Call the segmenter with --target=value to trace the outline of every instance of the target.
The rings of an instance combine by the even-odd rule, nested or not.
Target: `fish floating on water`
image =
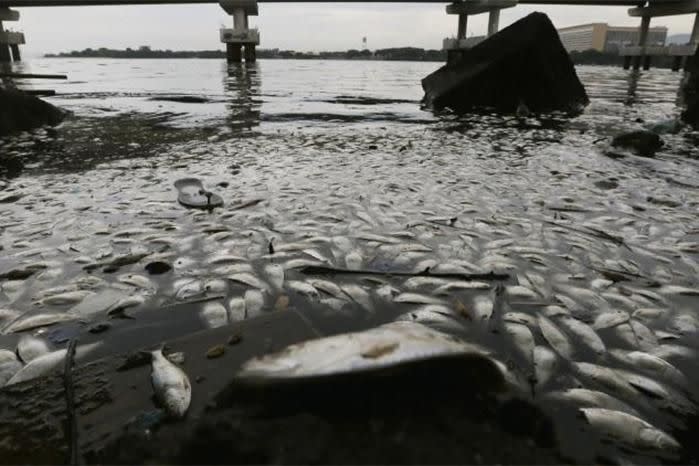
[[[290,346],[280,352],[253,359],[244,364],[238,374],[239,378],[266,378],[277,379],[320,376],[381,368],[408,362],[450,355],[473,355],[488,358],[488,352],[480,346],[459,341],[454,338],[416,322],[399,321],[387,324],[362,332],[344,334],[313,340]]]

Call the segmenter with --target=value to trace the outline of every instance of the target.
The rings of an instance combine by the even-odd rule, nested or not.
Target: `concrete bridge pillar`
[[[499,28],[500,9],[494,9],[489,12],[488,32],[487,36],[489,37],[494,34],[498,32]]]
[[[0,62],[4,62],[19,61],[20,57],[19,45],[25,43],[24,37],[23,33],[17,32],[6,31],[3,23],[7,21],[19,21],[19,12],[10,9],[6,7],[0,7]]]
[[[254,62],[256,59],[256,47],[260,42],[258,30],[249,28],[248,19],[249,15],[258,16],[258,9],[257,0],[219,0],[219,3],[226,12],[233,17],[233,28],[224,28],[220,30],[220,41],[226,44],[227,56],[227,62],[241,62],[243,58],[242,50],[244,46],[246,62]]]
[[[638,56],[634,57],[634,69],[639,70],[643,62],[645,70],[649,68],[645,68],[647,62],[646,61],[646,53],[647,43],[651,17],[649,16],[643,16],[641,22],[639,38],[638,44],[640,48],[640,52]]]

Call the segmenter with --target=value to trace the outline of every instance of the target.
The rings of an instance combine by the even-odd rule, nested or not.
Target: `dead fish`
[[[571,360],[574,352],[573,348],[567,336],[562,332],[558,328],[552,321],[543,315],[539,314],[538,317],[538,321],[540,329],[544,338],[555,351],[562,357],[567,360]]]
[[[551,378],[557,365],[557,357],[555,353],[545,346],[536,346],[533,351],[533,358],[537,388],[545,385]]]
[[[582,380],[612,392],[618,395],[624,400],[637,399],[638,393],[622,376],[614,370],[606,367],[590,363],[579,362],[577,363],[572,363],[573,368],[577,376]]]
[[[245,291],[244,298],[246,310],[246,318],[251,318],[259,315],[264,307],[264,297],[263,293],[259,290],[255,289],[251,289]]]
[[[417,304],[442,304],[445,302],[441,299],[435,298],[428,296],[415,293],[409,293],[405,292],[400,294],[393,299],[393,301],[398,303]]]
[[[629,323],[619,325],[614,328],[615,334],[629,346],[634,349],[640,349],[646,351],[650,351],[658,345],[657,338],[647,327],[634,320],[630,320]]]
[[[2,333],[5,334],[20,332],[53,325],[57,323],[75,320],[75,316],[65,313],[41,313],[26,317],[21,317],[11,323],[3,329]]]
[[[371,298],[367,291],[361,287],[357,285],[353,284],[347,284],[341,286],[342,291],[352,300],[368,311],[373,312],[374,308]]]
[[[0,349],[0,364],[11,361],[17,361],[18,359],[16,353],[12,351],[4,349]]]
[[[240,297],[232,297],[229,302],[228,314],[230,322],[235,322],[243,320],[246,318],[246,304],[244,299]]]
[[[8,359],[6,360],[0,359],[0,388],[6,385],[8,381],[12,379],[23,367],[22,363],[15,357],[14,359]],[[15,354],[10,352],[13,356]]]
[[[674,438],[643,420],[630,414],[618,411],[600,408],[582,408],[581,411],[590,425],[612,440],[621,442],[633,448],[660,453],[675,454],[681,449],[680,445]]]
[[[121,290],[117,290],[110,288],[106,288],[87,297],[79,303],[71,308],[68,312],[76,316],[84,317],[107,312],[120,301],[125,298],[126,292]]]
[[[537,318],[530,314],[522,312],[511,311],[507,312],[503,315],[503,321],[521,324],[525,325],[531,328],[538,328]]]
[[[604,343],[592,327],[574,318],[562,316],[557,320],[565,330],[571,334],[575,335],[580,341],[583,344],[599,355],[604,354],[606,347]]]
[[[672,364],[657,356],[645,352],[637,351],[629,351],[618,349],[612,349],[608,352],[617,359],[621,361],[625,362],[634,368],[646,371],[660,378],[682,387],[686,387],[688,382],[685,376],[676,368]]]
[[[126,274],[118,277],[118,281],[125,284],[133,286],[137,288],[146,289],[152,289],[156,288],[155,284],[148,278],[142,275],[136,274]]]
[[[699,296],[699,288],[692,288],[676,285],[663,285],[658,291],[663,294],[674,295]]]
[[[16,351],[20,359],[26,364],[27,364],[34,359],[50,352],[51,352],[51,349],[46,341],[40,338],[35,337],[31,335],[23,335],[18,342]]]
[[[473,308],[476,319],[481,320],[487,320],[491,318],[493,311],[494,302],[487,296],[477,296],[474,300]]]
[[[202,295],[204,292],[203,287],[201,281],[197,280],[189,280],[182,284],[177,288],[175,296],[177,300],[186,300],[193,297]]]
[[[433,286],[442,286],[448,284],[450,280],[442,278],[437,277],[419,276],[408,278],[403,284],[403,287],[412,290],[417,289],[422,287]]]
[[[347,297],[339,286],[331,281],[319,279],[313,279],[309,281],[310,285],[322,292],[335,298],[342,299],[346,299]]]
[[[301,295],[306,296],[317,299],[319,298],[319,294],[317,289],[309,283],[301,281],[295,280],[290,280],[286,282],[286,287],[291,290]]]
[[[76,304],[80,302],[87,297],[93,295],[95,292],[84,290],[75,290],[77,291],[72,291],[49,296],[44,298],[40,300],[40,304],[47,306],[56,306],[72,304]]]
[[[513,286],[507,286],[505,289],[506,293],[510,298],[523,299],[534,300],[540,298],[538,294],[532,290],[524,286],[518,285]]]
[[[238,263],[234,264],[230,264],[217,267],[213,269],[213,274],[220,276],[232,275],[242,273],[249,273],[253,271],[253,267],[248,263]]]
[[[547,399],[563,400],[571,402],[580,407],[591,407],[621,411],[638,417],[638,412],[627,404],[603,392],[582,388],[572,388],[567,390],[552,392],[547,395]]]
[[[450,295],[453,291],[458,290],[486,290],[491,288],[490,284],[484,282],[474,281],[456,281],[449,283],[445,284],[436,289],[433,294],[438,295]]]
[[[375,292],[377,296],[385,301],[389,302],[394,300],[394,297],[400,294],[400,290],[399,290],[391,285],[383,285],[376,289]]]
[[[345,257],[345,264],[348,270],[358,270],[362,269],[364,262],[364,258],[361,253],[361,252],[355,249],[349,252]]]
[[[628,322],[630,318],[629,313],[621,310],[617,310],[615,311],[605,311],[600,314],[596,317],[593,325],[593,329],[598,330],[609,328],[624,323]]]
[[[457,320],[449,308],[443,306],[430,305],[405,313],[396,318],[396,321],[404,321],[417,322],[431,327],[435,326],[447,330],[459,330],[463,328],[463,324]]]
[[[505,322],[503,326],[505,331],[510,337],[517,351],[529,365],[533,364],[533,353],[535,345],[533,336],[530,329],[525,325],[508,322]]]
[[[20,316],[20,312],[15,310],[3,308],[0,311],[0,328],[1,328],[8,323],[14,321]]]
[[[161,350],[152,351],[152,365],[151,380],[155,395],[160,404],[171,417],[178,418],[183,418],[189,407],[191,400],[191,386],[188,378],[184,371],[166,359],[163,355]]]
[[[267,264],[264,269],[267,278],[273,289],[278,290],[282,289],[285,277],[285,272],[283,267],[279,265],[275,264]]]
[[[238,273],[227,276],[228,279],[248,286],[262,290],[267,290],[268,288],[267,284],[252,274],[250,273]]]
[[[241,256],[230,254],[217,254],[207,259],[207,263],[211,265],[216,265],[246,262],[247,259]]]
[[[280,352],[252,359],[245,363],[238,374],[238,378],[287,378],[319,376],[382,368],[410,361],[422,360],[440,356],[461,354],[487,357],[487,352],[480,347],[458,341],[447,335],[415,322],[393,322],[362,332],[343,334],[309,341],[289,346]]]
[[[66,349],[63,349],[45,354],[34,359],[14,375],[6,384],[10,385],[32,379],[42,376],[55,369],[62,367],[67,351]]]
[[[620,369],[616,370],[632,387],[656,400],[661,405],[683,415],[694,413],[697,407],[685,396],[678,391],[655,380],[638,373]]]
[[[228,289],[227,281],[220,279],[212,279],[206,281],[203,286],[205,292],[215,294],[225,294]]]
[[[200,313],[200,315],[209,328],[217,328],[226,325],[228,322],[228,312],[220,301],[209,301],[204,304]]]

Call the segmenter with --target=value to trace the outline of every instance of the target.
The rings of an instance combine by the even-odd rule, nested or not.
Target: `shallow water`
[[[209,296],[224,296],[223,307],[200,302],[178,327],[152,336],[162,339],[287,307],[299,309],[325,334],[364,329],[399,318],[420,321],[482,345],[508,367],[519,394],[541,403],[555,418],[562,447],[569,459],[650,462],[675,459],[680,455],[661,448],[633,449],[623,442],[605,443],[603,431],[570,414],[581,404],[559,399],[562,391],[580,387],[606,393],[631,406],[639,417],[683,442],[682,460],[695,459],[690,441],[697,411],[699,300],[699,168],[698,133],[686,129],[662,136],[666,144],[655,158],[605,156],[610,135],[678,116],[680,74],[659,70],[635,74],[615,68],[583,67],[578,70],[592,101],[581,116],[552,115],[524,120],[494,115],[435,115],[420,108],[420,79],[438,66],[434,63],[263,60],[253,67],[230,67],[217,60],[88,60],[54,59],[25,63],[18,70],[69,74],[69,81],[52,84],[59,94],[50,101],[75,113],[55,132],[43,130],[0,141],[0,151],[23,158],[27,167],[20,177],[1,183],[0,218],[3,251],[0,272],[18,271],[2,282],[0,347],[15,349],[18,328],[47,337],[56,348],[98,322],[110,322],[105,338],[138,328],[141,310]],[[352,269],[463,274],[495,271],[509,275],[502,295],[497,281],[473,282],[373,276],[308,276],[300,268],[313,264]],[[226,203],[212,212],[188,210],[178,204],[174,181],[197,176]],[[680,370],[682,381],[628,359],[629,350],[657,355]],[[620,388],[585,373],[583,362],[619,370],[614,377],[631,380]],[[569,341],[572,354],[565,355],[541,329],[541,316],[547,316]],[[143,266],[157,260],[173,265],[173,272],[150,276]],[[552,368],[545,372],[536,361],[550,347],[554,348]],[[205,98],[203,103],[180,103],[165,99],[184,95]],[[48,319],[37,326],[26,319],[37,314]],[[42,326],[69,315],[74,321]],[[132,350],[126,337],[116,348]],[[115,319],[122,310],[136,319]]]

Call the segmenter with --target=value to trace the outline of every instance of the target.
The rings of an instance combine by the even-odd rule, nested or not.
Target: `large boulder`
[[[689,77],[683,88],[686,107],[685,111],[682,114],[682,119],[696,129],[699,128],[699,47],[695,54],[691,59],[690,65],[688,69],[689,73]]]
[[[422,85],[425,92],[424,103],[435,109],[449,108],[458,112],[466,112],[476,108],[491,108],[501,112],[510,113],[523,108],[536,112],[545,112],[557,110],[577,111],[589,102],[586,92],[575,71],[573,63],[562,44],[555,27],[544,13],[532,13],[470,49],[464,50],[459,57],[423,79]]]
[[[45,125],[57,125],[63,120],[65,113],[56,107],[38,98],[16,90],[0,88],[0,137],[18,131],[30,130]]]

